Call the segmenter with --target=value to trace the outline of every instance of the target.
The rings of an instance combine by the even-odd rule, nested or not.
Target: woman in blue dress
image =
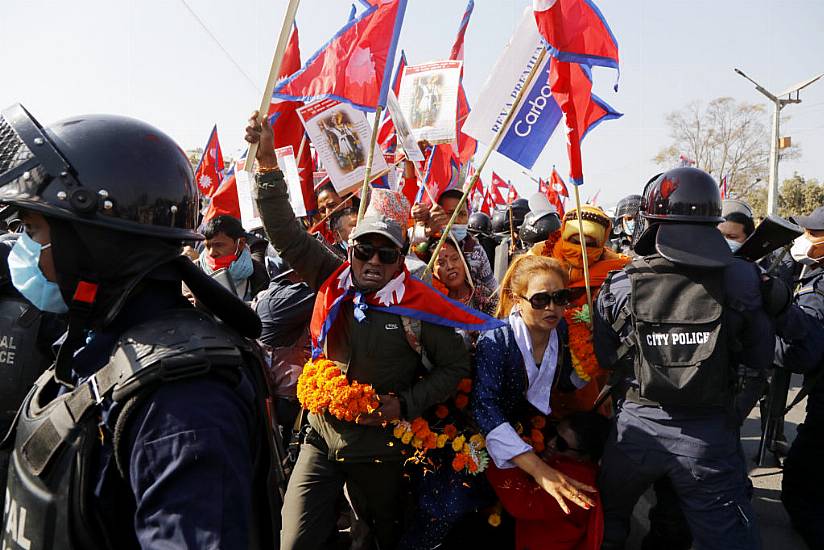
[[[473,415],[486,439],[487,451],[498,469],[519,468],[532,477],[538,485],[555,499],[564,512],[569,513],[568,502],[587,509],[593,505],[594,488],[568,477],[549,466],[522,437],[524,424],[529,426],[529,419],[537,416],[546,417],[552,412],[550,398],[554,391],[571,391],[586,383],[575,375],[569,355],[564,310],[570,300],[566,271],[556,259],[540,256],[523,255],[517,258],[509,268],[502,282],[497,316],[508,320],[505,326],[482,334],[478,341],[475,357],[476,369],[472,407]]]

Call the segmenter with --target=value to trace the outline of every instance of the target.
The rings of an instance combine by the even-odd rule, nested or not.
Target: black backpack
[[[632,286],[628,315],[624,312],[632,326],[626,344],[637,349],[634,355],[634,372],[640,388],[630,390],[627,397],[632,400],[654,403],[663,406],[703,407],[728,405],[732,397],[732,367],[725,318],[725,297],[722,272],[718,270],[693,269],[683,266],[678,266],[658,255],[634,258],[625,268]]]

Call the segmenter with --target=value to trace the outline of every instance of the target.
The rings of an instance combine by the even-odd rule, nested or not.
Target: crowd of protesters
[[[751,210],[741,201],[721,201],[716,181],[698,169],[680,167],[654,177],[609,214],[594,204],[560,213],[540,194],[491,216],[468,209],[458,189],[446,190],[431,204],[410,204],[401,193],[374,187],[367,198],[339,194],[328,181],[318,186],[316,218],[296,219],[273,150],[271,129],[251,119],[245,139],[259,144],[254,194],[263,227],[246,229],[239,219],[223,214],[201,224],[202,237],[179,221],[188,200],[156,190],[156,205],[172,204],[172,233],[164,233],[168,212],[90,223],[89,212],[73,213],[60,201],[81,200],[72,185],[48,196],[20,190],[18,175],[0,174],[0,200],[3,204],[0,361],[17,369],[0,393],[4,426],[11,434],[3,451],[3,475],[9,468],[4,547],[60,547],[52,543],[30,544],[63,527],[73,548],[404,548],[624,549],[636,503],[648,489],[656,495],[643,548],[760,548],[760,537],[739,434],[742,421],[768,394],[776,371],[802,373],[808,414],[789,450],[774,436],[768,450],[786,454],[782,499],[795,528],[811,548],[824,547],[824,481],[819,464],[824,455],[824,207],[793,219],[803,233],[764,257],[737,256],[759,232]],[[54,128],[68,160],[81,168],[93,148],[69,126]],[[109,180],[83,183],[107,201],[125,197]],[[117,124],[123,133],[146,131],[128,121],[93,120],[91,134]],[[66,406],[68,417],[50,411],[49,399]],[[258,360],[260,380],[246,367]],[[369,201],[359,222],[359,200]]]

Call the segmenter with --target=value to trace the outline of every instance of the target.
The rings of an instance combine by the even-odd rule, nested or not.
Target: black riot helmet
[[[69,118],[43,128],[22,105],[17,104],[3,111],[0,120],[0,203],[39,212],[47,216],[133,234],[177,241],[203,239],[195,230],[198,208],[198,197],[191,166],[185,154],[171,138],[153,126],[131,118],[109,115],[91,115]]]
[[[509,214],[508,210],[504,209],[498,209],[493,213],[491,221],[491,226],[493,234],[502,234],[509,233],[510,229]]]
[[[641,205],[641,216],[646,221],[644,230],[637,240],[633,251],[643,256],[656,253],[677,264],[699,268],[722,268],[732,260],[732,253],[716,226],[725,219],[721,217],[722,203],[718,185],[709,174],[699,169],[690,167],[679,167],[660,174],[650,180],[645,187]]]
[[[489,215],[483,212],[474,212],[469,216],[468,223],[468,231],[473,234],[488,235],[492,234],[492,221]]]
[[[679,167],[660,174],[657,178],[648,184],[642,202],[642,216],[649,220],[670,221],[692,223],[711,223],[716,224],[725,221],[722,215],[722,202],[718,183],[707,173],[694,167]]]
[[[635,216],[639,213],[642,198],[641,195],[630,195],[623,198],[617,204],[614,215],[615,219],[618,220],[624,216],[628,215]]]
[[[512,212],[512,224],[517,231],[523,223],[526,215],[530,212],[530,209],[528,199],[520,198],[512,202],[510,208]]]
[[[530,212],[525,216],[524,221],[519,230],[519,239],[530,247],[540,242],[547,240],[549,235],[561,228],[561,220],[556,212],[544,211],[546,212]]]

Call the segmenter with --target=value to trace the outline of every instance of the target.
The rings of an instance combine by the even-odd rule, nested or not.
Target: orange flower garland
[[[451,449],[455,454],[450,466],[457,472],[464,472],[474,475],[484,471],[488,464],[489,458],[486,450],[484,437],[478,433],[463,433],[452,423],[445,424],[439,433],[430,426],[426,419],[419,417],[410,422],[403,420],[394,422],[393,436],[404,444],[413,446],[415,454],[411,460],[418,463],[422,463],[427,452],[433,449]],[[467,406],[469,399],[468,393],[472,388],[472,379],[466,378],[460,381],[457,394],[454,399],[455,410],[461,411]],[[442,403],[434,407],[435,424],[445,421],[450,413],[449,407]]]
[[[593,347],[591,330],[588,323],[589,315],[588,305],[577,308],[570,308],[565,311],[564,316],[567,322],[569,337],[569,344],[573,365],[577,375],[583,380],[589,381],[600,369]]]
[[[340,420],[355,421],[359,415],[371,413],[378,408],[379,404],[374,388],[368,384],[362,384],[355,381],[350,382],[334,362],[323,358],[313,361],[308,361],[305,365],[303,371],[298,380],[297,391],[297,396],[302,406],[311,412],[318,414],[327,411]]]

